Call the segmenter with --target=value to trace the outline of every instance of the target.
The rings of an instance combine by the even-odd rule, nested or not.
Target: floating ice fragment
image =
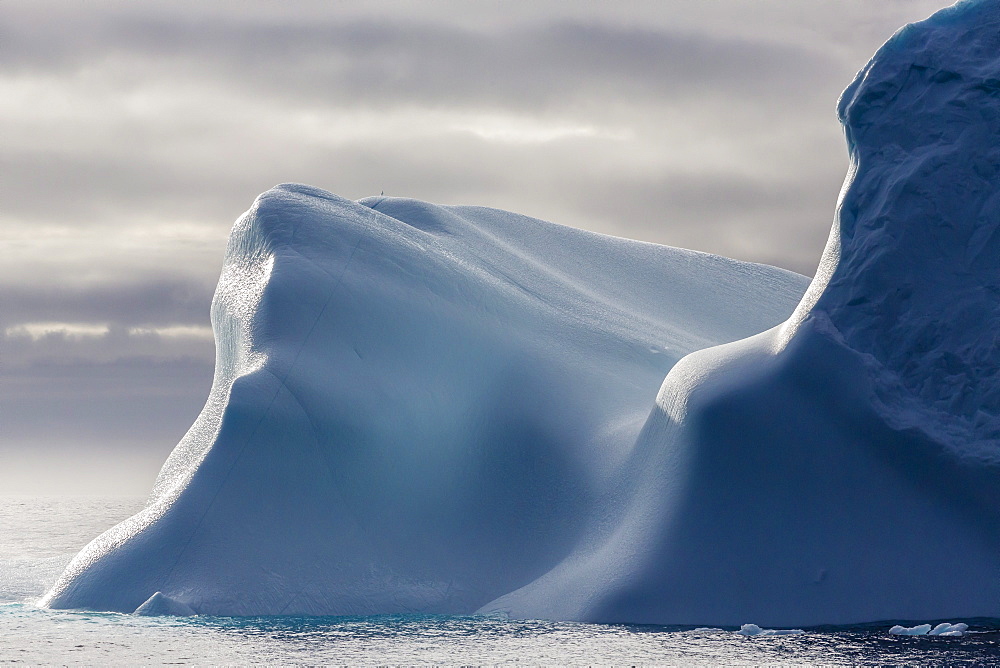
[[[969,626],[965,623],[950,624],[952,623],[942,622],[932,628],[930,624],[923,624],[912,627],[904,627],[897,624],[890,629],[889,633],[893,635],[928,635],[951,636],[963,636]]]
[[[754,624],[745,624],[741,626],[741,629],[737,633],[747,636],[758,635],[762,633],[762,629],[758,626]]]
[[[968,628],[968,625],[964,623],[951,624],[946,622],[942,622],[933,628],[928,635],[956,636],[962,636]]]
[[[931,624],[922,624],[912,627],[904,627],[900,625],[895,625],[890,629],[889,633],[893,635],[927,635],[931,629]]]
[[[770,636],[803,634],[805,632],[800,629],[763,629],[757,625],[752,624],[743,624],[737,633],[746,636]]]

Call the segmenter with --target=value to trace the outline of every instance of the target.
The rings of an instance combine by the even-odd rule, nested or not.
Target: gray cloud
[[[7,205],[2,213],[21,221],[52,222],[74,225],[111,222],[141,226],[151,213],[162,219],[214,221],[227,228],[241,211],[246,209],[258,193],[270,185],[268,181],[261,181],[253,166],[245,165],[226,171],[221,164],[189,164],[179,157],[172,163],[138,151],[132,154],[104,155],[67,146],[54,155],[20,149],[0,155],[0,168],[6,176],[0,183],[0,197]]]
[[[832,55],[812,46],[665,29],[648,29],[563,20],[546,24],[474,30],[439,24],[376,20],[340,20],[335,14],[322,20],[253,22],[235,15],[224,21],[199,22],[179,16],[113,16],[94,26],[74,15],[54,25],[8,24],[2,67],[20,74],[72,74],[88,67],[117,67],[124,79],[140,69],[149,79],[207,79],[220,86],[240,86],[245,94],[279,96],[303,103],[382,107],[396,103],[469,106],[536,111],[582,104],[591,105],[619,96],[633,101],[680,98],[723,89],[730,95],[775,93],[804,90],[802,83],[838,72]]]
[[[660,243],[706,251],[733,257],[753,257],[762,262],[780,265],[807,275],[813,275],[819,258],[814,251],[825,243],[837,194],[816,189],[810,190],[801,182],[762,183],[740,176],[708,176],[699,178],[686,175],[669,175],[657,180],[601,183],[581,192],[581,208],[589,208],[616,223],[612,231],[623,234],[627,231],[642,230],[641,236]]]
[[[99,323],[122,328],[151,328],[175,325],[207,325],[213,286],[201,282],[177,280],[174,276],[161,277],[149,276],[142,283],[83,286],[74,284],[6,286],[0,294],[0,330],[22,323],[41,322]]]
[[[2,0],[0,15],[0,314],[0,448],[68,453],[76,443],[149,470],[193,420],[211,379],[212,342],[203,337],[161,336],[146,329],[208,325],[208,305],[221,263],[227,229],[259,192],[278,182],[305,181],[354,199],[384,191],[447,204],[484,204],[602,232],[711,251],[811,272],[827,235],[847,157],[833,111],[837,95],[880,43],[905,21],[924,17],[947,0],[765,0],[484,3],[396,1],[271,3],[190,0],[86,3]],[[30,334],[16,328],[27,323],[57,323],[110,328],[100,335]]]
[[[0,493],[38,495],[66,494],[145,495],[151,487],[156,471],[199,412],[212,381],[212,363],[184,358],[161,363],[147,358],[130,358],[107,363],[51,363],[11,369],[4,364],[3,381],[0,385],[0,423],[3,427],[0,451],[6,465],[0,475]]]

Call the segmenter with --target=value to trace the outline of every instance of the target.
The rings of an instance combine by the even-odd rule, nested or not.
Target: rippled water
[[[186,618],[147,618],[120,614],[43,611],[32,605],[84,543],[142,506],[139,499],[0,499],[0,663],[131,664],[209,663],[352,664],[483,664],[512,663],[545,664],[850,664],[977,665],[1000,662],[1000,620],[968,620],[974,632],[960,638],[888,636],[889,623],[861,627],[810,629],[800,636],[744,637],[731,630],[518,621],[486,617],[402,616],[301,618],[289,617],[245,618],[200,617]]]

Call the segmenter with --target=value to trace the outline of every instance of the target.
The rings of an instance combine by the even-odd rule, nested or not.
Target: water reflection
[[[425,615],[395,615],[360,617],[141,617],[119,614],[43,610],[32,605],[85,542],[143,505],[142,500],[36,499],[0,502],[0,663],[113,665],[214,664],[496,664],[520,662],[534,664],[723,664],[978,665],[1000,663],[1000,619],[900,620],[850,627],[817,627],[795,636],[747,637],[735,633],[736,629],[585,624],[511,620],[500,617],[456,617]],[[890,636],[889,627],[939,621],[968,622],[971,633],[963,637]]]
[[[816,628],[798,636],[746,637],[736,634],[734,629],[586,624],[512,620],[496,617],[454,617],[425,615],[366,617],[329,617],[193,618],[188,622],[232,637],[263,661],[294,662],[427,663],[499,663],[526,662],[543,663],[773,663],[922,664],[975,665],[1000,660],[1000,620],[983,619],[969,620],[972,632],[962,638],[888,636],[889,624]]]

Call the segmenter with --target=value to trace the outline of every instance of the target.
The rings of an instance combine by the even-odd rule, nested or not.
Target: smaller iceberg
[[[892,635],[928,635],[932,628],[930,624],[923,624],[912,627],[904,627],[900,625],[896,625],[891,628],[889,632]]]
[[[964,623],[960,623],[954,624],[946,622],[942,622],[932,628],[931,624],[926,623],[910,627],[906,627],[899,625],[895,625],[888,631],[892,635],[906,635],[910,636],[927,635],[950,636],[963,636],[968,629],[968,625]]]
[[[797,635],[805,633],[800,629],[763,629],[756,624],[748,623],[741,626],[740,630],[736,632],[741,635],[748,636],[770,636]]]

